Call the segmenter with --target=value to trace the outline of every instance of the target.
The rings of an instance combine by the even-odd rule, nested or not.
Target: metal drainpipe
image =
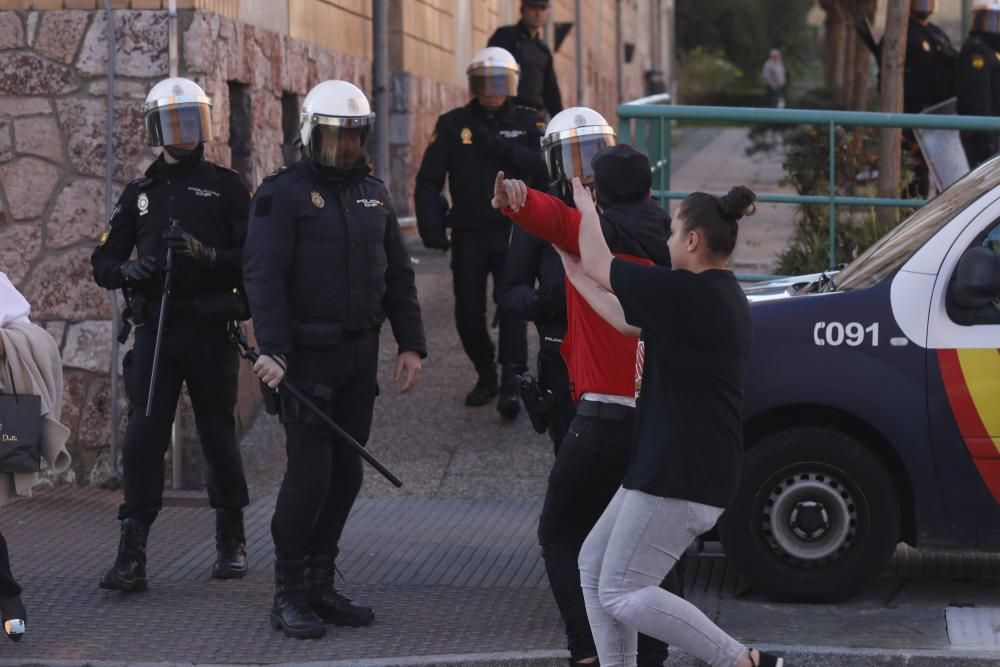
[[[183,483],[183,461],[182,440],[179,425],[179,405],[178,403],[171,429],[171,488],[177,490],[181,488]],[[177,13],[176,0],[169,0],[168,7],[168,69],[170,77],[179,77],[179,71]]]
[[[575,22],[575,58],[576,88],[576,102],[577,106],[583,106],[585,88],[584,84],[583,51],[582,7],[582,0],[575,0],[574,6]]]
[[[110,221],[113,209],[114,139],[115,62],[116,38],[110,0],[103,1],[107,29],[108,41],[106,137],[105,210],[105,219]],[[120,480],[122,476],[118,458],[119,443],[118,428],[120,422],[118,364],[120,345],[117,339],[117,333],[120,326],[120,317],[116,290],[109,290],[108,293],[112,315],[111,374],[111,394],[112,398],[110,435],[111,441],[111,461],[112,477]]]
[[[375,117],[374,150],[376,176],[389,187],[390,183],[389,131],[390,119],[390,110],[389,87],[390,82],[388,44],[388,0],[373,0],[373,84]]]

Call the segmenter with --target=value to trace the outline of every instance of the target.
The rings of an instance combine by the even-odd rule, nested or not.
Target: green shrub
[[[742,77],[742,71],[724,58],[720,51],[710,51],[700,46],[688,52],[680,54],[678,60],[678,78],[679,98],[686,104],[704,104],[711,101],[719,93]]]

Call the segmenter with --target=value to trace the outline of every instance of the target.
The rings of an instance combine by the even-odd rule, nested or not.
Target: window
[[[252,173],[252,144],[251,99],[248,85],[232,81],[228,83],[230,106],[229,133],[229,146],[231,150],[231,167],[239,173],[247,186],[252,189],[254,177]]]

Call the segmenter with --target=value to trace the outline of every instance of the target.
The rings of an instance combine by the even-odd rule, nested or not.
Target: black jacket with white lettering
[[[216,249],[216,262],[212,268],[177,254],[172,282],[172,298],[182,299],[230,290],[240,284],[243,247],[246,238],[249,192],[237,172],[197,157],[189,162],[169,166],[161,155],[145,172],[145,176],[128,184],[118,201],[109,224],[90,259],[97,284],[107,289],[117,289],[123,286],[121,267],[136,247],[138,257],[152,255],[158,258],[161,267],[165,266],[167,243],[161,237],[175,218],[183,229],[204,244]],[[161,294],[162,271],[150,279],[131,285],[150,300],[158,300]]]
[[[304,159],[267,177],[254,195],[244,256],[244,279],[256,336],[262,352],[273,355],[292,353],[296,344],[296,329],[302,325],[331,325],[349,333],[379,328],[387,316],[400,351],[414,351],[426,357],[426,344],[411,262],[402,240],[399,224],[384,183],[363,171],[338,181],[321,175],[311,161]]]

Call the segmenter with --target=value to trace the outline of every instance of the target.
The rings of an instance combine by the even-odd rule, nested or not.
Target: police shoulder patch
[[[430,135],[428,142],[428,145],[434,144],[437,139],[438,135],[436,131]]]
[[[98,245],[103,246],[107,241],[111,231],[110,225],[108,224],[102,232],[99,238]]]

